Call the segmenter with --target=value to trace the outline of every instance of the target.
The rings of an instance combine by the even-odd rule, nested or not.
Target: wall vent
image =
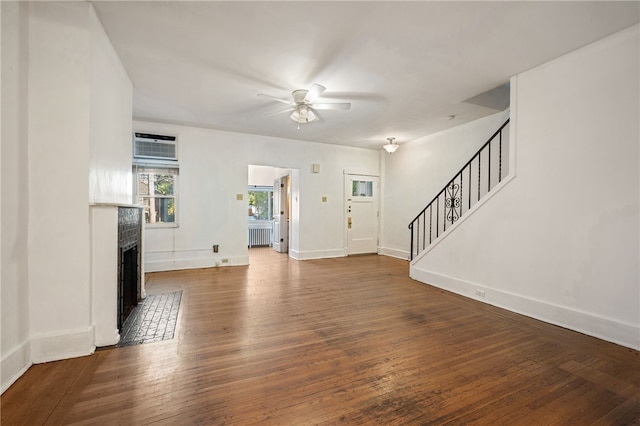
[[[135,133],[134,138],[134,142],[133,157],[137,159],[147,159],[168,160],[177,161],[177,144],[175,136],[158,135],[142,133]]]

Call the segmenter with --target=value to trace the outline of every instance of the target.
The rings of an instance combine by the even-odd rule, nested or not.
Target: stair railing
[[[504,123],[417,216],[412,221],[408,227],[411,232],[411,239],[410,260],[412,260],[458,220],[464,214],[468,211],[508,175],[508,134],[509,118]]]

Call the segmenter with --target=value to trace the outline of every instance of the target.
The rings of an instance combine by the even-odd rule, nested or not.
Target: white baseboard
[[[410,255],[409,251],[405,250],[401,250],[387,247],[379,247],[379,251],[378,249],[379,254],[388,256],[408,261]]]
[[[297,260],[303,260],[322,259],[327,258],[346,257],[345,250],[341,249],[330,249],[328,250],[304,251],[293,250],[289,250],[289,255],[293,258]]]
[[[94,330],[92,326],[84,330],[76,330],[58,334],[32,337],[31,342],[31,359],[33,363],[41,363],[89,355],[95,351],[94,338]]]
[[[1,387],[0,393],[4,393],[19,377],[23,375],[32,364],[31,359],[30,342],[26,341],[17,347],[1,359],[0,365]]]
[[[146,255],[144,265],[145,273],[154,272],[191,269],[217,267],[249,265],[249,256],[239,256],[231,257],[222,255],[213,257],[207,252],[206,257],[197,253],[193,256],[172,256],[171,252],[166,252],[162,259],[154,260],[152,256]]]
[[[102,347],[116,345],[120,340],[120,334],[117,328],[112,334],[100,336],[96,333],[94,337],[94,343],[96,347]]]
[[[571,308],[491,288],[480,284],[425,270],[411,264],[410,271],[410,277],[416,280],[439,288],[520,314],[569,329],[607,341],[640,351],[640,327],[614,319],[605,317]],[[475,291],[483,292],[484,297],[478,296]]]

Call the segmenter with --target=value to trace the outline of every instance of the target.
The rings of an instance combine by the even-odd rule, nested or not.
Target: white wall
[[[253,186],[273,186],[274,180],[278,177],[276,174],[277,169],[273,167],[269,166],[263,166],[249,165],[248,172],[248,185]]]
[[[74,354],[85,354],[91,352],[90,302],[89,269],[90,252],[88,192],[91,89],[91,44],[89,20],[90,6],[86,3],[39,2],[29,4],[29,66],[28,95],[29,123],[29,234],[30,332],[32,340],[32,357],[36,362],[48,360],[67,350],[59,347],[59,335],[70,336],[69,351]]]
[[[89,202],[128,204],[133,203],[132,170],[131,166],[132,150],[132,83],[96,15],[92,10],[90,14],[91,50],[91,114],[90,129]]]
[[[211,266],[223,258],[229,259],[228,265],[248,264],[248,253],[246,241],[246,227],[248,164],[292,169],[292,228],[290,255],[298,259],[339,256],[345,255],[343,236],[343,172],[379,174],[379,151],[235,133],[143,122],[134,122],[135,131],[178,136],[180,173],[179,194],[179,227],[168,229],[147,228],[145,244],[147,271]],[[311,173],[314,162],[321,165],[320,174]],[[220,245],[220,251],[215,256],[210,248],[214,244]],[[236,194],[243,194],[243,200],[237,201]],[[326,204],[322,202],[322,196],[328,196]]]
[[[639,125],[640,109],[639,32],[636,26],[512,78],[511,123],[516,152],[516,178],[412,267],[412,277],[472,297],[478,288],[485,291],[484,301],[636,349],[640,348],[639,203]]]
[[[2,2],[2,43],[2,175],[2,391],[6,388],[33,363],[89,354],[95,349],[93,296],[97,287],[92,286],[92,249],[89,201],[102,203],[131,202],[131,85],[90,4],[85,2]],[[115,291],[116,281],[106,282]],[[112,233],[118,230],[115,222]]]
[[[2,22],[1,71],[2,130],[1,135],[1,241],[1,324],[1,374],[2,392],[21,375],[30,364],[28,291],[27,248],[28,191],[27,122],[27,66],[26,45],[28,36],[27,31],[27,2],[0,2]]]
[[[409,259],[410,235],[408,225],[414,218],[442,189],[461,168],[510,116],[508,110],[457,127],[404,144],[393,155],[382,151],[383,183],[381,253],[405,259]]]

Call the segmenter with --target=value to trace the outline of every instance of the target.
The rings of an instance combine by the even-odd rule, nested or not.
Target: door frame
[[[376,246],[376,253],[378,253],[380,248],[379,246],[380,236],[380,222],[381,188],[380,176],[375,174],[351,172],[344,170],[343,173],[343,247],[344,255],[349,256],[348,225],[348,218],[349,216],[347,202],[348,195],[346,190],[347,186],[347,180],[352,176],[357,176],[375,178],[377,179],[377,184],[373,191],[377,190],[376,220],[377,237]]]
[[[299,260],[299,248],[300,244],[299,240],[300,214],[299,203],[300,171],[298,168],[268,164],[260,164],[250,163],[248,169],[248,176],[247,189],[249,181],[249,171],[251,167],[267,167],[271,169],[273,174],[264,184],[272,185],[274,178],[288,175],[290,180],[290,195],[288,237],[288,256]],[[245,223],[246,221],[246,209],[243,209]],[[247,245],[247,251],[249,250]]]

